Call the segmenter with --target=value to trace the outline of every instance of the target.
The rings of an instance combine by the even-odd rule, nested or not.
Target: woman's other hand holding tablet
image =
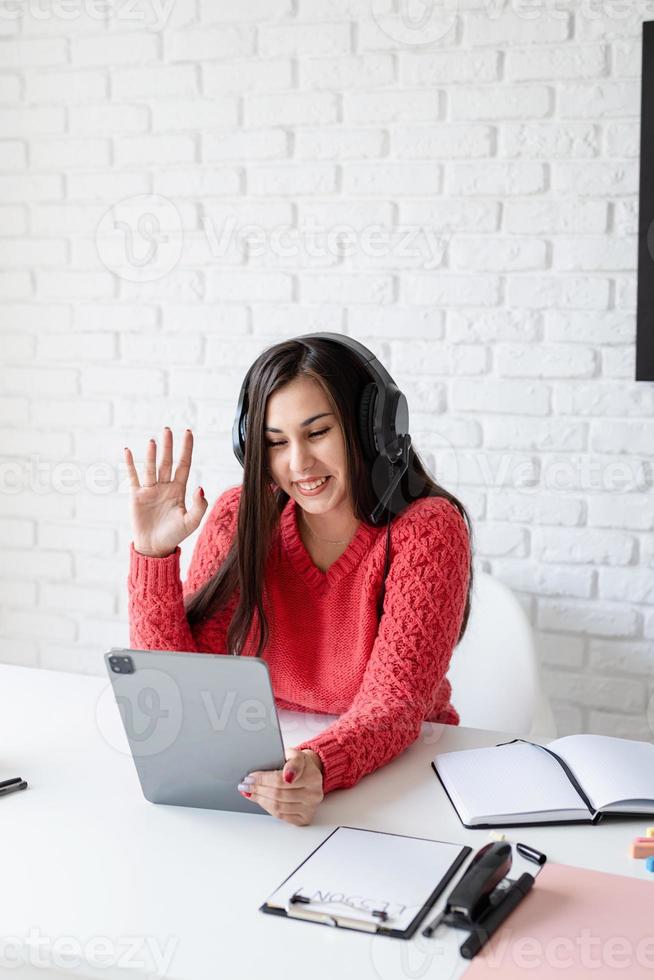
[[[238,787],[239,791],[257,803],[272,815],[295,825],[304,826],[310,824],[316,809],[324,797],[323,790],[323,775],[320,757],[313,750],[290,748],[286,750],[287,762],[282,770],[251,772]],[[294,773],[292,780],[287,777]]]
[[[142,484],[139,479],[130,448],[125,447],[124,456],[130,480],[131,490],[130,510],[134,547],[137,552],[148,557],[166,557],[174,553],[178,545],[198,528],[208,505],[201,486],[194,491],[190,510],[186,509],[186,490],[192,457],[193,437],[191,430],[187,429],[184,434],[181,453],[173,477],[172,470],[173,438],[171,428],[165,427],[163,431],[161,463],[157,474],[156,461],[157,446],[154,439],[150,439],[146,451],[145,469]]]

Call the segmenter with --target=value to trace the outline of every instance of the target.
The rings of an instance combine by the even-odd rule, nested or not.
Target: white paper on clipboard
[[[267,898],[267,905],[285,910],[335,916],[345,924],[345,919],[384,925],[392,929],[405,930],[412,922],[441,882],[446,878],[463,848],[459,844],[340,826]],[[310,899],[310,903],[291,903],[291,897],[298,893]],[[373,915],[373,911],[386,912],[386,920]]]

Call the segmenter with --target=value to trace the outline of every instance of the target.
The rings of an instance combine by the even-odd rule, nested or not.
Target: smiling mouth
[[[310,491],[318,488],[326,483],[330,477],[326,476],[309,481],[296,481],[296,485],[302,490]]]

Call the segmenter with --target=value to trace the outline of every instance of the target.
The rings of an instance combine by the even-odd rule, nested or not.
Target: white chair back
[[[487,573],[475,571],[469,623],[463,639],[455,649],[447,676],[452,685],[452,703],[459,713],[461,725],[505,732],[527,737],[541,736],[556,737],[556,726],[548,699],[542,687],[540,669],[532,629],[524,611],[509,588]]]

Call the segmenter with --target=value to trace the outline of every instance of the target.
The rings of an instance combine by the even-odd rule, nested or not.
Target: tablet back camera
[[[134,665],[131,657],[127,656],[112,655],[109,659],[112,671],[118,673],[134,673]]]

